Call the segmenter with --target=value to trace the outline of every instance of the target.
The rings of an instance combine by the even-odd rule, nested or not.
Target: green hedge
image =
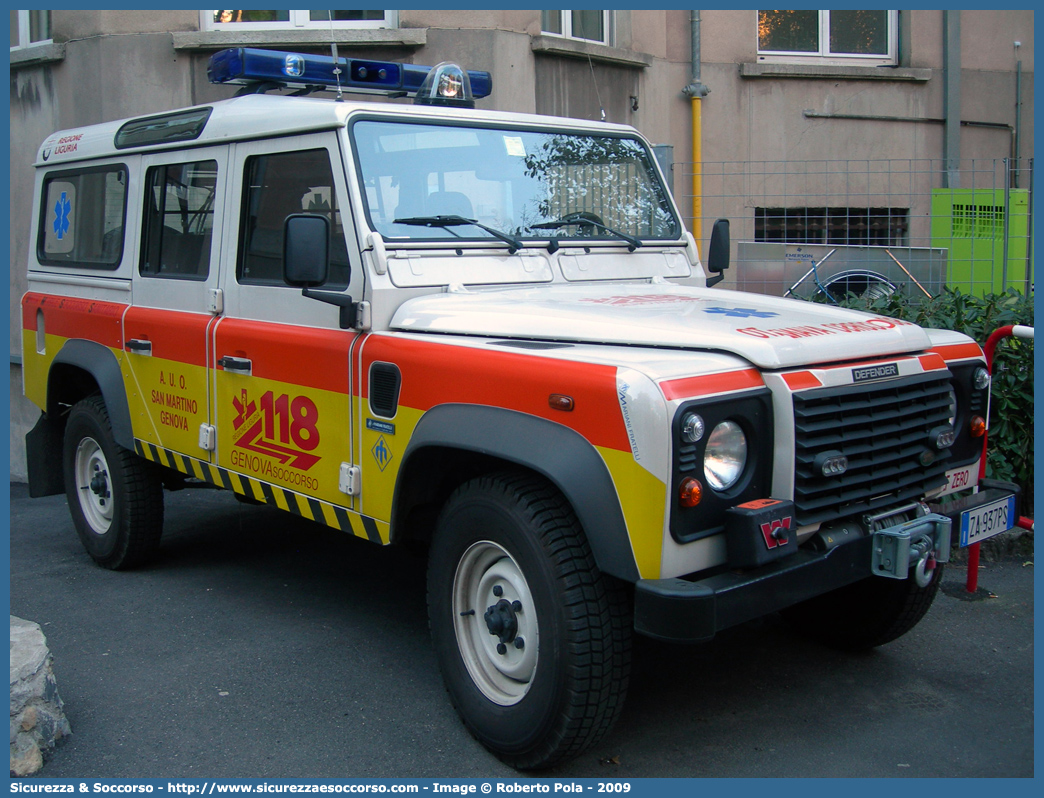
[[[1023,514],[1032,517],[1033,501],[1034,406],[1033,401],[1033,341],[1009,337],[999,343],[994,353],[992,393],[987,453],[987,476],[1015,482],[1023,487]],[[1007,325],[1033,326],[1033,299],[1011,289],[1002,294],[989,294],[982,297],[964,294],[957,290],[947,290],[933,298],[916,301],[898,294],[867,301],[851,296],[842,303],[848,307],[911,321],[925,327],[961,331],[983,345],[994,330]]]

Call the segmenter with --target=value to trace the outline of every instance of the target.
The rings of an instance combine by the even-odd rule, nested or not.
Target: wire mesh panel
[[[902,291],[914,296],[940,292],[945,286],[975,295],[1012,289],[1033,293],[1032,202],[1033,160],[983,159],[964,161],[957,175],[949,174],[942,159],[712,162],[702,164],[699,202],[691,194],[693,163],[676,163],[678,198],[700,209],[700,230],[709,231],[715,218],[730,218],[734,269],[731,276],[739,287],[773,294],[802,293],[793,282],[804,275],[806,291],[839,294],[869,290]]]

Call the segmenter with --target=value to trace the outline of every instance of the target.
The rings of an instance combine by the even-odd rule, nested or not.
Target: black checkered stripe
[[[316,522],[344,531],[379,544],[387,543],[387,525],[381,524],[386,530],[383,538],[376,519],[350,511],[343,507],[326,502],[201,461],[135,438],[135,448],[138,454],[146,459],[171,468],[182,473],[255,500],[263,502]]]

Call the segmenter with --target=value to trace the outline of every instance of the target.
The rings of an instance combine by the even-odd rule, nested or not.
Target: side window
[[[374,28],[393,28],[397,26],[398,11],[386,10],[206,10],[201,12],[205,30],[216,30],[225,31],[238,29],[251,30],[287,30],[316,29],[327,31],[331,29]]]
[[[325,148],[250,157],[246,163],[240,253],[237,275],[239,282],[249,284],[285,285],[282,276],[284,222],[287,216],[298,213],[324,214],[331,222],[330,269],[326,286],[332,288],[348,287],[349,268],[340,212],[338,208],[329,155]]]
[[[45,179],[43,187],[42,217],[37,245],[38,259],[43,264],[72,266],[81,268],[114,270],[120,264],[123,250],[127,186],[127,167],[121,163],[99,167],[51,173]]]
[[[217,162],[212,160],[198,162],[153,166],[146,173],[141,260],[139,268],[142,275],[182,279],[204,280],[208,277],[217,179]]]
[[[759,10],[757,20],[758,42],[758,60],[766,62],[854,65],[893,65],[897,63],[898,39],[898,10]]]
[[[613,44],[611,32],[612,11],[587,9],[589,10],[541,10],[541,28],[543,33],[583,40],[609,45]]]

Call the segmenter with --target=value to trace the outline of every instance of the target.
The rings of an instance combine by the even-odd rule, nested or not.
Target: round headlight
[[[975,389],[982,390],[990,386],[991,378],[991,374],[984,368],[979,367],[975,372],[973,378]]]
[[[726,490],[736,484],[743,472],[747,457],[747,439],[738,423],[731,421],[722,421],[714,427],[707,441],[704,458],[704,471],[708,483],[715,490]]]

